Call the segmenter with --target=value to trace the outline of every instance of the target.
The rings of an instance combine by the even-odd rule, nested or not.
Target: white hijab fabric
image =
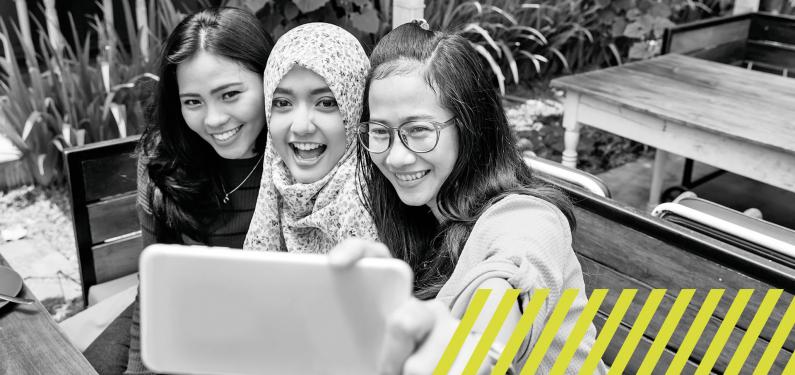
[[[245,250],[298,252],[303,253],[325,253],[342,240],[349,237],[377,239],[375,226],[370,215],[361,203],[356,176],[356,129],[362,112],[365,83],[369,68],[368,57],[355,37],[340,27],[324,23],[310,23],[292,29],[278,40],[271,53],[264,72],[264,86],[266,118],[270,124],[273,93],[284,76],[295,66],[301,66],[321,76],[331,90],[338,104],[346,131],[346,152],[330,172],[318,181],[306,184],[296,182],[280,156],[275,150],[269,136],[265,150],[262,179],[254,214],[244,244]]]

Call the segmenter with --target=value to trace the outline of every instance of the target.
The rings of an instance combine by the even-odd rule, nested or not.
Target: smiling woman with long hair
[[[159,64],[159,82],[156,89],[150,123],[140,140],[139,148],[137,204],[144,248],[153,243],[199,244],[241,248],[254,211],[262,169],[263,150],[267,135],[264,106],[262,76],[273,42],[252,13],[233,8],[210,8],[186,17],[172,32],[164,43]],[[140,359],[139,310],[137,300],[86,349],[86,356],[100,373],[148,373]]]
[[[366,187],[365,201],[375,220],[380,239],[392,255],[409,263],[415,274],[415,297],[390,318],[382,364],[383,373],[432,373],[455,328],[455,319],[461,318],[479,287],[493,290],[458,360],[466,359],[500,303],[503,293],[513,290],[519,294],[497,336],[485,366],[495,365],[502,343],[506,343],[533,295],[541,288],[550,291],[546,301],[518,349],[513,364],[522,367],[557,302],[572,297],[572,305],[539,368],[539,373],[548,373],[587,301],[581,267],[572,249],[572,234],[575,224],[570,204],[562,193],[535,178],[516,149],[501,102],[493,86],[494,81],[480,56],[462,36],[428,30],[427,23],[414,22],[397,27],[380,41],[372,53],[367,98],[370,119],[359,126],[360,153],[359,176]],[[383,245],[360,241],[343,244],[331,252],[335,264],[345,265],[363,255],[384,256]],[[584,361],[595,338],[595,327],[589,326],[568,367],[574,373]],[[564,298],[564,290],[577,289],[575,294]],[[451,373],[459,373],[461,368],[454,367]]]

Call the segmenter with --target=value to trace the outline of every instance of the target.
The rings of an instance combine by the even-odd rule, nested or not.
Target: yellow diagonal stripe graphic
[[[570,310],[579,293],[578,289],[567,289],[563,293],[545,323],[530,352],[521,374],[534,374],[546,356],[553,341],[569,334],[548,373],[554,375],[565,374],[583,339],[592,325],[599,309],[610,292],[606,289],[595,289],[580,313]],[[653,373],[674,333],[686,329],[680,323],[695,294],[696,289],[682,289],[672,305],[636,373],[642,375]],[[666,371],[666,375],[678,374],[682,372],[726,291],[712,288],[708,293]],[[783,289],[772,289],[767,292],[726,367],[724,374],[735,375],[740,373],[782,294]],[[710,343],[695,373],[697,375],[710,373],[725,347],[754,292],[754,289],[740,289],[737,293]],[[608,374],[620,374],[625,371],[667,291],[666,289],[652,289],[620,348]],[[580,374],[593,374],[621,324],[637,293],[637,289],[625,289],[621,293],[580,369]],[[492,375],[504,375],[510,366],[531,329],[550,292],[548,288],[533,291],[521,317],[492,372]],[[466,364],[462,374],[476,374],[480,368],[518,297],[523,292],[519,289],[509,289],[504,294]],[[491,289],[478,289],[475,294],[433,374],[447,374],[458,356],[489,296]],[[768,374],[795,326],[795,297],[793,297],[754,371],[754,375]],[[570,332],[561,332],[560,327],[568,315],[578,313],[579,317]],[[789,360],[783,373],[795,373],[795,354]]]
[[[464,342],[471,331],[473,326],[485,303],[492,289],[478,289],[475,293],[465,313],[447,347],[443,353],[441,358],[432,375],[446,375],[452,366]]]
[[[707,295],[686,335],[667,370],[665,375],[671,375],[680,374],[702,334],[708,322],[719,302],[724,292],[724,289],[712,289]]]
[[[790,374],[795,373],[795,353],[793,353],[790,358],[785,368],[782,373],[783,374]]]
[[[780,297],[783,291],[782,289],[772,289],[767,292],[752,321],[745,333],[732,358],[726,368],[725,375],[734,375],[739,374],[752,348]]]
[[[602,356],[607,348],[629,307],[637,292],[637,289],[624,289],[620,295],[609,316],[599,334],[583,366],[580,370],[579,374],[588,375],[593,374],[601,360]]]
[[[581,342],[585,334],[592,324],[593,319],[606,296],[609,291],[606,289],[594,289],[574,328],[570,334],[553,367],[549,373],[553,375],[560,374],[564,374],[569,364]]]
[[[543,305],[550,291],[549,289],[535,289],[531,296],[530,300],[525,308],[523,313],[501,355],[492,371],[492,375],[504,375],[512,363],[523,341],[528,334],[539,311]]]
[[[753,293],[754,289],[740,289],[737,294],[725,317],[708,348],[696,371],[696,375],[705,375],[710,373],[718,357],[722,351],[727,341],[739,318]]]
[[[482,335],[469,360],[462,374],[476,374],[483,362],[489,350],[500,330],[506,318],[517,300],[518,295],[521,293],[521,289],[508,289],[503,296],[492,318]]]
[[[758,375],[768,374],[785,341],[795,325],[795,297],[793,297],[773,336],[770,341],[753,374]],[[795,360],[791,359],[783,373],[791,373],[795,372]]]
[[[556,306],[549,318],[539,338],[536,342],[520,375],[525,375],[534,374],[546,354],[550,344],[558,333],[558,331],[579,291],[578,289],[566,289],[563,293]]]
[[[655,338],[638,371],[638,375],[642,375],[651,374],[658,362],[667,344],[674,332],[684,312],[695,293],[695,289],[685,289],[681,290]]]
[[[643,307],[626,338],[614,361],[608,374],[622,374],[648,325],[652,319],[667,289],[652,289]]]

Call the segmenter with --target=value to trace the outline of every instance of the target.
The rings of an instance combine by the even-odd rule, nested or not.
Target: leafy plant
[[[22,153],[30,172],[37,184],[46,185],[59,177],[62,171],[61,152],[68,147],[138,133],[144,128],[143,103],[150,95],[145,83],[154,81],[154,60],[162,40],[183,17],[169,1],[136,0],[136,18],[128,2],[122,2],[129,46],[121,42],[114,25],[110,0],[99,4],[105,17],[94,17],[91,22],[94,33],[90,34],[82,41],[78,40],[74,19],[70,17],[71,43],[61,43],[66,40],[57,25],[45,27],[35,20],[36,39],[21,43],[26,66],[19,66],[16,59],[17,53],[9,41],[10,31],[24,41],[23,32],[13,24],[11,30],[0,21],[0,39],[3,45],[5,58],[0,58],[0,90],[7,95],[0,100],[0,108],[7,121],[0,121],[0,130]],[[100,50],[98,57],[91,56],[91,50]],[[53,6],[54,2],[48,1],[45,6]]]
[[[451,2],[432,2],[426,10],[429,23],[433,28],[452,31],[467,37],[474,48],[489,64],[497,79],[501,93],[505,93],[506,72],[510,73],[507,78],[512,78],[515,85],[520,83],[520,67],[528,67],[538,73],[542,64],[548,61],[545,56],[533,52],[549,42],[542,32],[530,25],[520,23],[516,17],[532,8],[532,4],[519,4],[514,1],[487,1],[483,3],[476,1],[467,1],[461,2],[453,1]]]
[[[436,28],[452,30],[466,36],[488,62],[497,77],[502,91],[505,84],[536,81],[547,81],[555,76],[620,64],[628,60],[646,58],[658,54],[663,30],[680,21],[688,21],[719,14],[731,5],[722,0],[543,0],[521,2],[506,0],[462,1],[435,1],[428,1],[425,14],[431,25]]]
[[[310,22],[325,22],[334,24],[344,28],[352,33],[367,47],[372,48],[379,37],[386,33],[389,29],[389,12],[392,2],[388,0],[226,0],[225,5],[244,7],[254,11],[274,39],[276,39],[295,26]]]

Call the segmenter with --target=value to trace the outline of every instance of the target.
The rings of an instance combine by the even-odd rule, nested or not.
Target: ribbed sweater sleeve
[[[535,289],[546,288],[550,290],[548,298],[537,316],[529,333],[520,347],[514,361],[517,370],[522,368],[559,299],[566,289],[578,289],[577,296],[539,366],[537,372],[542,374],[549,373],[565,342],[587,302],[581,267],[572,248],[572,237],[567,220],[560,210],[550,203],[538,198],[519,194],[508,196],[487,209],[477,221],[460,256],[452,275],[436,297],[449,306],[454,316],[461,318],[476,290],[484,281],[494,278],[504,279],[514,288],[523,290],[518,299],[523,312]],[[565,373],[576,374],[590,351],[596,336],[596,328],[591,324],[577,349]],[[597,367],[597,373],[605,373],[604,365]]]

